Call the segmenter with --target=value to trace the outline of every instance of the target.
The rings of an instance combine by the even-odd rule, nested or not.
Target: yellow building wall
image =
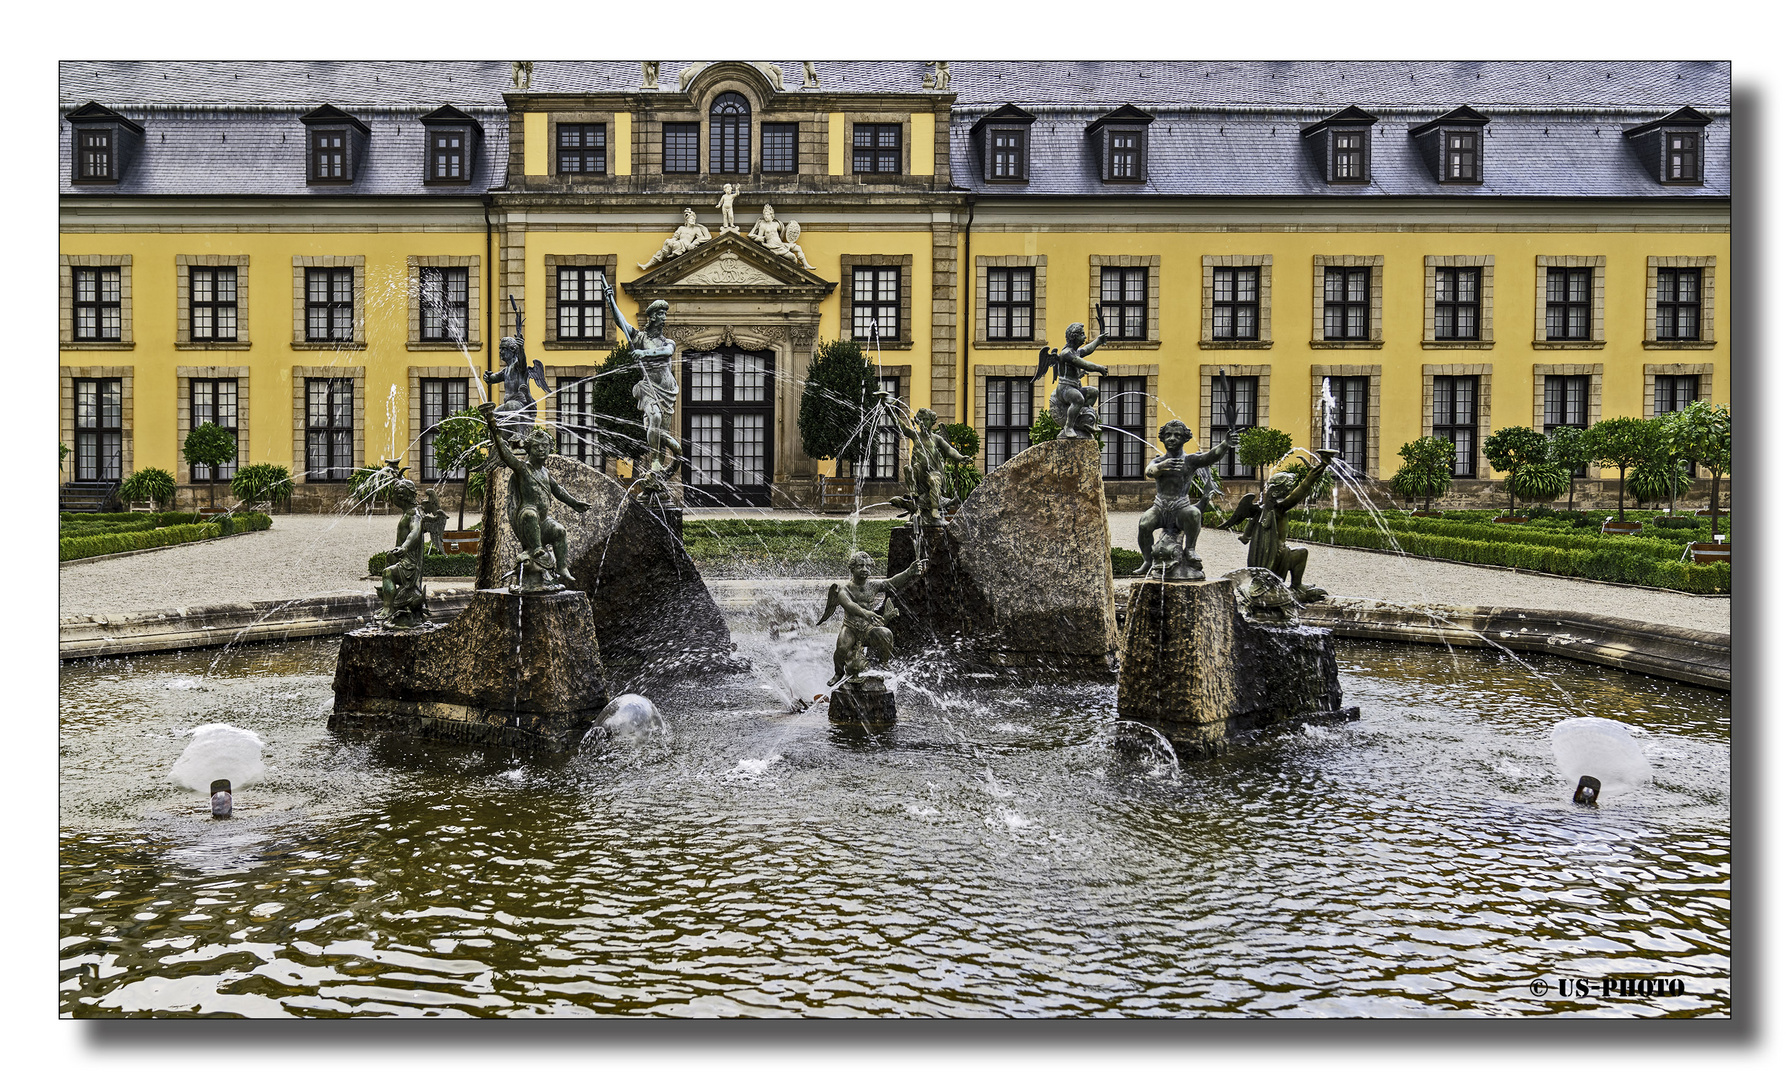
[[[1176,415],[1198,428],[1201,366],[1271,365],[1269,413],[1259,422],[1291,433],[1296,445],[1313,445],[1310,370],[1313,365],[1374,364],[1382,366],[1379,476],[1388,477],[1398,466],[1397,448],[1422,434],[1422,373],[1424,364],[1491,364],[1491,421],[1479,438],[1502,426],[1532,426],[1534,364],[1603,364],[1602,417],[1643,415],[1643,368],[1645,364],[1713,363],[1712,397],[1718,403],[1729,401],[1729,236],[1724,233],[1605,232],[1377,232],[1023,232],[975,233],[971,256],[1046,255],[1046,308],[1035,316],[1053,346],[1060,347],[1068,323],[1085,322],[1093,334],[1090,255],[1160,256],[1160,349],[1104,348],[1089,358],[1097,363],[1159,366],[1158,424]],[[1202,256],[1272,255],[1271,347],[1266,349],[1201,349]],[[1534,349],[1538,256],[1597,255],[1606,257],[1603,349]],[[1315,255],[1383,256],[1382,348],[1312,348]],[[1494,255],[1492,349],[1424,348],[1425,256]],[[1649,256],[1716,256],[1714,349],[1644,349]],[[1035,351],[971,348],[971,367],[1035,363]],[[964,333],[975,333],[974,263],[964,266]],[[1044,410],[1050,391],[1048,378],[1037,383],[1035,410]],[[963,400],[974,400],[974,370]]]
[[[484,233],[479,232],[129,234],[71,233],[61,236],[62,254],[132,255],[132,350],[61,350],[59,364],[74,367],[113,365],[134,367],[133,470],[152,465],[176,474],[180,456],[177,433],[177,367],[230,366],[249,367],[249,437],[239,451],[239,464],[270,463],[291,467],[293,460],[293,366],[365,367],[364,461],[375,464],[394,445],[416,474],[409,433],[409,367],[465,364],[461,352],[408,350],[409,256],[477,256],[481,261],[477,276],[481,302],[476,331],[482,344],[485,332]],[[293,348],[293,256],[365,256],[365,349],[317,350]],[[252,346],[246,350],[177,350],[176,255],[248,255],[246,318],[239,313],[239,332]],[[483,372],[486,361],[484,348],[470,349],[472,365]],[[387,423],[388,400],[395,413],[395,428]]]

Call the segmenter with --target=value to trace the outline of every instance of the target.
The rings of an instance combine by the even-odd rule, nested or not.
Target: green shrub
[[[949,444],[968,460],[961,463],[947,463],[944,472],[947,498],[965,499],[979,484],[983,476],[976,464],[979,460],[980,438],[974,427],[961,423],[951,423],[938,428]]]
[[[218,467],[235,459],[237,454],[236,436],[231,431],[213,423],[207,422],[192,429],[183,444],[183,456],[190,465],[205,466],[208,471],[208,505],[215,505],[215,481]]]
[[[864,550],[886,567],[891,533],[898,528],[910,528],[906,522],[892,519],[861,520],[856,527],[855,545],[848,520],[784,520],[685,518],[683,537],[684,547],[703,573],[716,575],[741,574],[797,577],[842,575],[848,572],[847,561],[854,550]]]
[[[476,577],[480,555],[475,554],[449,554],[445,555],[427,554],[424,558],[424,577]],[[379,552],[370,557],[368,564],[369,573],[374,576],[381,575],[387,564],[387,552]]]
[[[1111,551],[1112,572],[1116,576],[1128,575],[1138,569],[1143,564],[1143,557],[1141,553],[1122,548],[1114,547]]]
[[[293,479],[288,468],[282,465],[266,463],[256,463],[239,468],[230,483],[232,494],[241,502],[250,504],[266,502],[272,504],[283,504],[290,498],[294,487]]]
[[[1402,445],[1398,452],[1404,462],[1391,479],[1390,484],[1396,493],[1412,500],[1423,498],[1425,511],[1430,508],[1432,497],[1448,493],[1451,488],[1455,449],[1452,443],[1433,436],[1425,436]]]
[[[1256,427],[1242,431],[1238,440],[1237,460],[1242,465],[1262,470],[1261,478],[1264,485],[1266,480],[1266,469],[1280,462],[1292,450],[1292,439],[1288,433],[1274,428]]]
[[[823,342],[810,362],[800,402],[797,420],[803,453],[818,460],[855,461],[863,459],[871,433],[864,419],[877,388],[875,371],[859,342],[848,340]],[[841,471],[837,475],[849,475],[849,471]]]
[[[175,478],[165,470],[154,467],[147,467],[131,473],[120,485],[120,493],[130,502],[148,502],[157,507],[173,505],[176,486]]]
[[[1052,415],[1049,409],[1044,409],[1038,413],[1028,431],[1028,446],[1033,446],[1054,440],[1061,434],[1061,427]]]
[[[1327,469],[1309,492],[1304,505],[1311,505],[1328,499],[1335,486],[1334,473]],[[1285,470],[1294,475],[1297,483],[1303,483],[1313,467],[1305,461],[1296,459],[1288,464]]]
[[[1659,421],[1620,416],[1604,420],[1593,426],[1586,433],[1586,449],[1595,463],[1618,469],[1619,489],[1618,521],[1626,521],[1625,508],[1629,472],[1669,454],[1663,427]]]
[[[59,560],[64,561],[137,550],[149,549],[213,538],[223,534],[221,525],[216,522],[65,538],[59,540]]]
[[[1719,511],[1721,484],[1721,477],[1729,471],[1731,464],[1731,413],[1728,405],[1715,406],[1707,402],[1690,402],[1684,409],[1668,414],[1664,422],[1666,438],[1670,447],[1680,457],[1696,461],[1712,472],[1711,495],[1711,535],[1717,532],[1714,519]]]

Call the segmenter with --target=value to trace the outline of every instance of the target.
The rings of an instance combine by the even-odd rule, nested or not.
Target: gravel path
[[[291,599],[372,591],[374,583],[366,579],[368,557],[394,543],[397,516],[275,515],[272,529],[195,545],[156,550],[64,567],[59,571],[61,615],[120,614],[236,602]],[[468,514],[467,525],[474,524],[478,515]]]
[[[62,615],[119,614],[244,601],[279,600],[372,591],[366,576],[366,558],[391,544],[396,518],[281,514],[269,531],[196,545],[65,567],[59,572]],[[1727,597],[1701,597],[1312,544],[1308,581],[1341,596],[1371,598],[1403,603],[1460,606],[1490,605],[1588,612],[1723,633],[1728,632],[1730,603]],[[1197,546],[1209,577],[1242,567],[1245,550],[1231,533],[1208,531]],[[1135,550],[1138,513],[1114,513],[1110,519],[1114,545]]]

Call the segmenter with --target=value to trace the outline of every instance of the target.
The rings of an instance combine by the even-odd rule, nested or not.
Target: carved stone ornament
[[[680,93],[687,91],[690,83],[698,72],[708,64],[708,62],[694,62],[681,70],[679,74],[678,88]]]
[[[754,62],[753,66],[759,69],[770,81],[774,89],[778,91],[784,91],[783,73],[780,66],[774,63],[766,62]]]
[[[819,84],[819,77],[813,62],[802,62],[803,70],[803,88],[816,88]]]
[[[716,325],[698,326],[682,325],[674,329],[668,329],[667,334],[681,346],[686,354],[728,346],[734,346],[753,351],[767,349],[784,342],[800,345],[806,341],[811,342],[816,331],[814,327],[783,324],[768,324],[755,326]]]
[[[659,90],[658,82],[660,62],[654,61],[642,61],[641,65],[642,69],[642,79],[640,89]]]
[[[524,61],[512,61],[512,81],[515,89],[527,91],[531,86],[534,62]]]
[[[695,285],[771,285],[782,284],[776,278],[739,258],[734,252],[724,252],[710,263],[695,270],[679,280],[678,284]]]

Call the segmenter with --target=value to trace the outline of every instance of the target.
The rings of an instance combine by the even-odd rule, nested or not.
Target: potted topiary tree
[[[1267,479],[1267,468],[1280,462],[1292,449],[1292,440],[1289,434],[1278,429],[1258,427],[1245,430],[1239,436],[1237,457],[1240,464],[1256,469],[1260,488],[1264,491]]]
[[[1565,491],[1568,501],[1568,513],[1574,512],[1575,476],[1589,466],[1593,460],[1586,428],[1559,426],[1548,437],[1550,460],[1566,470],[1568,482]]]
[[[1446,493],[1451,489],[1455,450],[1451,442],[1432,436],[1424,436],[1400,446],[1399,453],[1403,463],[1389,482],[1395,492],[1413,500],[1421,497],[1425,503],[1422,511],[1413,511],[1413,516],[1435,516],[1430,507],[1432,497]]]
[[[208,476],[208,506],[200,509],[201,514],[222,514],[227,512],[215,504],[215,481],[218,468],[235,459],[237,450],[236,438],[232,432],[213,423],[208,422],[191,429],[184,443],[183,454],[188,464],[205,466]]]
[[[967,460],[960,462],[947,462],[944,468],[947,498],[960,500],[966,497],[978,486],[983,475],[975,466],[980,450],[980,438],[974,427],[963,423],[954,423],[941,426],[939,430],[949,444]]]
[[[1572,472],[1546,455],[1539,460],[1520,460],[1509,473],[1505,482],[1515,497],[1531,504],[1549,503],[1570,490],[1572,483]],[[1513,516],[1498,521],[1523,522],[1529,519]]]
[[[1629,471],[1662,453],[1662,433],[1659,424],[1633,417],[1616,417],[1601,421],[1587,430],[1588,450],[1595,464],[1618,469],[1618,518],[1616,523],[1605,522],[1603,532],[1635,535],[1641,531],[1641,523],[1626,523],[1625,501]]]
[[[244,504],[267,504],[270,509],[287,503],[291,496],[294,486],[291,474],[286,466],[268,463],[258,463],[245,466],[237,470],[230,483],[232,494]]]
[[[1716,406],[1707,402],[1697,401],[1668,416],[1665,421],[1666,437],[1678,454],[1707,468],[1712,474],[1710,507],[1711,541],[1706,551],[1709,559],[1698,559],[1699,544],[1693,546],[1692,557],[1698,561],[1727,560],[1730,545],[1716,540],[1720,511],[1720,480],[1731,466],[1731,418],[1729,405]]]
[[[1518,495],[1517,485],[1512,484],[1512,478],[1519,469],[1526,471],[1532,480],[1538,477],[1532,466],[1547,466],[1549,454],[1547,437],[1527,427],[1511,426],[1496,430],[1484,442],[1484,452],[1488,462],[1494,470],[1506,474],[1505,486],[1509,496],[1507,515],[1494,519],[1494,523],[1525,523],[1529,518],[1517,516],[1515,508]]]
[[[176,488],[175,478],[165,470],[153,467],[147,467],[134,472],[124,479],[120,487],[120,492],[129,503],[148,502],[153,514],[157,509],[172,506]]]
[[[1659,453],[1635,466],[1628,480],[1628,490],[1637,502],[1637,510],[1641,503],[1666,504],[1667,516],[1656,518],[1654,524],[1664,527],[1689,528],[1693,523],[1686,519],[1674,524],[1661,524],[1676,519],[1676,498],[1688,491],[1693,482],[1682,457],[1672,450],[1664,432],[1663,417],[1651,422],[1662,425]]]
[[[475,494],[472,490],[475,478],[482,481],[487,449],[487,437],[482,416],[476,409],[468,408],[444,418],[434,429],[433,451],[436,467],[443,476],[451,476],[456,472],[462,472],[457,529],[443,532],[444,547],[450,554],[455,552],[454,541],[468,541],[476,545],[478,534],[465,531],[464,512],[468,498]]]

